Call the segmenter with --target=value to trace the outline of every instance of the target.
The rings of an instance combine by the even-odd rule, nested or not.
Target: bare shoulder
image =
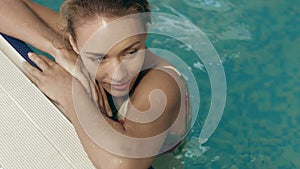
[[[161,58],[150,52],[145,62],[149,64],[144,65],[144,68],[148,68],[151,67],[138,83],[137,87],[130,97],[130,102],[129,102],[125,120],[124,127],[128,135],[135,137],[146,137],[153,136],[160,133],[168,134],[163,131],[169,131],[171,127],[184,108],[186,90],[184,81],[181,77],[180,73],[166,61]],[[177,123],[182,127],[185,122],[181,121]]]
[[[177,101],[180,96],[180,88],[182,83],[182,79],[180,78],[178,74],[171,70],[163,69],[159,68],[156,68],[149,70],[146,75],[142,79],[137,87],[135,92],[131,99],[134,101],[136,99],[140,100],[144,98],[147,99],[152,92],[157,91],[162,91],[168,101],[169,105],[170,104]]]
[[[180,110],[181,105],[180,82],[178,83],[179,75],[174,72],[169,72],[163,69],[151,69],[142,79],[139,83],[135,91],[130,99],[131,103],[128,110],[127,115],[133,117],[140,116],[137,114],[141,114],[148,120],[141,122],[135,122],[128,119],[126,120],[125,127],[131,131],[131,136],[146,137],[152,136],[167,130],[172,124],[176,118]],[[131,114],[135,112],[134,115]]]

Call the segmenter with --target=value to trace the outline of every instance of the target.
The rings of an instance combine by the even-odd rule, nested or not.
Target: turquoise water
[[[165,12],[179,16],[184,16],[194,24],[204,31],[216,49],[222,61],[227,79],[227,101],[223,117],[218,128],[208,141],[200,147],[197,139],[208,111],[210,103],[210,85],[208,76],[200,61],[191,56],[187,48],[173,49],[179,55],[187,55],[191,57],[184,57],[185,62],[190,66],[197,80],[201,97],[200,108],[198,118],[188,137],[188,142],[182,152],[174,155],[172,160],[155,163],[156,168],[181,168],[194,169],[205,168],[209,169],[214,168],[245,169],[249,168],[262,169],[295,169],[300,168],[300,118],[299,110],[300,96],[300,70],[298,64],[300,60],[299,56],[300,50],[300,1],[292,0],[270,0],[266,1],[256,0],[249,1],[243,0],[238,1],[230,0],[150,0],[155,11]],[[40,0],[41,3],[57,10],[61,0],[45,1]],[[167,48],[173,48],[163,41],[158,44],[149,39],[149,45]]]

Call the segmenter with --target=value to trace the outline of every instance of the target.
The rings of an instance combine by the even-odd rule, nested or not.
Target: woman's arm
[[[150,166],[164,141],[166,135],[157,138],[150,142],[143,139],[144,138],[154,136],[168,129],[176,117],[180,106],[180,94],[176,81],[166,73],[154,71],[147,75],[147,80],[141,82],[143,87],[135,90],[145,89],[133,96],[132,100],[132,104],[136,109],[142,111],[134,113],[141,113],[150,108],[157,107],[162,103],[166,103],[163,107],[162,114],[155,120],[149,123],[141,123],[130,120],[126,120],[124,125],[113,121],[100,113],[96,105],[91,101],[82,85],[76,80],[72,81],[72,77],[65,72],[55,63],[44,58],[43,60],[35,56],[31,59],[45,72],[41,72],[27,64],[28,75],[35,84],[49,97],[58,102],[64,107],[88,155],[96,167],[105,169],[109,168],[114,169],[130,169],[135,168],[146,169]],[[149,97],[154,90],[162,91],[165,95],[165,99],[159,95],[152,95],[149,102]],[[154,76],[158,81],[152,80]],[[135,152],[137,152],[136,157],[133,157]],[[149,111],[148,113],[158,113]],[[148,150],[150,152],[145,154]]]
[[[77,77],[96,101],[97,97],[95,91],[95,86],[89,82],[90,78],[88,73],[84,68],[80,68],[78,63],[77,68],[81,69],[75,75],[75,65],[77,61],[77,54],[71,49],[66,47],[68,41],[58,35],[52,28],[58,29],[57,24],[63,24],[63,21],[59,20],[57,13],[49,9],[28,0],[0,0],[0,32],[4,33],[26,42],[30,44],[38,49],[43,51],[49,54],[55,58],[56,62],[60,64],[60,65],[74,76]]]
[[[0,32],[4,33],[24,41],[45,52],[53,56],[57,55],[57,48],[55,47],[53,42],[58,40],[59,36],[48,26],[21,0],[0,0]]]
[[[74,51],[67,48],[68,40],[61,38],[57,32],[51,28],[56,28],[58,30],[57,24],[63,24],[63,21],[59,20],[57,13],[47,8],[30,1],[31,0],[0,0],[0,32],[12,36],[25,42],[30,44],[36,48],[53,56],[59,64],[61,64],[64,68],[70,72],[74,71],[74,65],[77,59],[77,55]]]
[[[58,33],[62,33],[61,29],[66,27],[66,23],[64,19],[62,17],[61,18],[59,13],[51,9],[36,3],[31,0],[23,0],[31,10],[35,12],[36,15],[45,23],[56,32]]]

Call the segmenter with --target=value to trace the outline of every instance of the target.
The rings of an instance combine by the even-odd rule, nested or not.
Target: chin
[[[114,97],[121,97],[128,96],[129,92],[129,90],[122,91],[114,90],[108,90],[108,93]]]

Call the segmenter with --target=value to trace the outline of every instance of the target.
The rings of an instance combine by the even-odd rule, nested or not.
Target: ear
[[[77,45],[73,37],[69,34],[69,41],[74,51],[78,54],[80,54],[79,50],[78,49]]]

